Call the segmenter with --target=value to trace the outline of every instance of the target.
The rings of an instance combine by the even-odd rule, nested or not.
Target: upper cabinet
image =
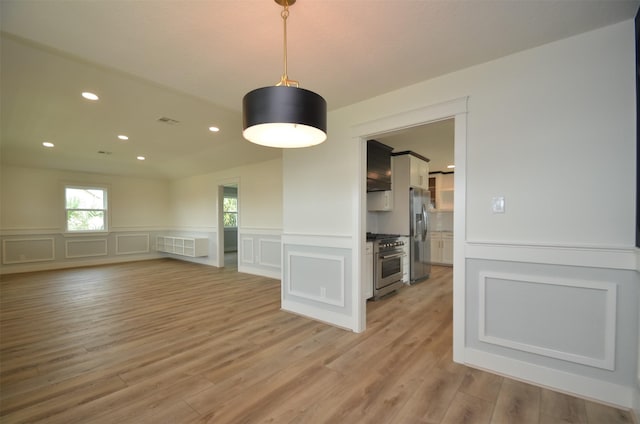
[[[429,189],[432,199],[432,205],[434,209],[444,211],[452,211],[454,206],[454,173],[446,173],[438,172],[429,174]]]
[[[405,151],[401,152],[393,153],[393,157],[404,157],[408,158],[409,186],[412,187],[422,188],[428,191],[429,187],[429,159],[411,151]]]
[[[367,191],[387,191],[392,189],[391,184],[391,153],[393,148],[375,140],[367,140]]]
[[[367,210],[370,212],[385,211],[389,211],[393,210],[394,200],[393,195],[393,191],[372,191],[367,193]]]
[[[423,158],[412,155],[410,157],[410,183],[411,187],[418,187],[427,190],[429,189],[428,181],[429,177],[429,170],[428,159],[424,160]]]

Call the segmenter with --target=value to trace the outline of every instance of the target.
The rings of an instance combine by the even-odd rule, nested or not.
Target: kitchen
[[[399,290],[429,279],[431,265],[453,266],[454,123],[452,119],[442,121],[372,137],[367,143],[367,214],[366,273],[363,293],[364,299],[381,300]]]

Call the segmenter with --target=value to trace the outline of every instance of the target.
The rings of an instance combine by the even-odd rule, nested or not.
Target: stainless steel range
[[[373,274],[373,289],[374,299],[377,299],[398,289],[403,285],[402,279],[403,275],[404,243],[399,236],[395,235],[381,234],[367,234],[367,239],[373,242],[373,263],[374,267]]]

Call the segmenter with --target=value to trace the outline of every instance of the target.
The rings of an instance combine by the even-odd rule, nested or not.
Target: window
[[[237,227],[237,217],[238,213],[237,202],[237,198],[233,197],[223,197],[223,223],[225,228],[233,227],[233,228]]]
[[[103,231],[107,231],[107,191],[105,188],[93,187],[65,186],[65,201],[66,231],[71,232]]]

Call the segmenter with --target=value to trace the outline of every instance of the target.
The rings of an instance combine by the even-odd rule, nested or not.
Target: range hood
[[[367,192],[378,191],[387,191],[391,190],[391,155],[393,148],[375,140],[367,140]]]

